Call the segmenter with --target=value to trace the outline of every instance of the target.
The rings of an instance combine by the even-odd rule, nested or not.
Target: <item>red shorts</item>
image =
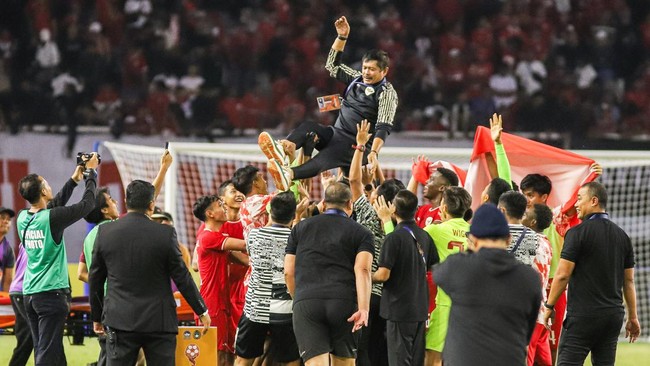
[[[554,306],[555,315],[549,336],[549,342],[551,350],[556,350],[558,349],[562,326],[564,319],[566,311],[566,291],[563,291]],[[549,279],[549,290],[552,279]],[[548,290],[547,293],[548,296]]]
[[[234,348],[236,332],[236,326],[232,327],[232,318],[227,310],[219,310],[216,314],[210,315],[211,321],[211,327],[217,327],[217,350],[220,351],[235,354]],[[195,316],[196,324],[201,326],[200,320]]]
[[[543,324],[536,323],[535,328],[528,347],[527,364],[529,366],[537,365],[540,366],[552,366],[552,359],[549,344],[549,332]]]

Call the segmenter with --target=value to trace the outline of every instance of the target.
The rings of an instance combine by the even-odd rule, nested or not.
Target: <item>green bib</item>
[[[17,220],[17,228],[19,236],[27,256],[27,266],[25,271],[23,287],[23,294],[26,295],[59,289],[66,289],[70,287],[69,281],[65,243],[63,239],[57,244],[52,237],[50,226],[50,209],[44,209],[33,215],[26,210],[21,211]]]

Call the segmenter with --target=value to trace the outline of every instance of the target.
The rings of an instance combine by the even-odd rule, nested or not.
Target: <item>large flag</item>
[[[595,161],[575,153],[521,137],[506,133],[502,133],[502,141],[510,163],[512,180],[518,184],[527,174],[536,173],[548,176],[553,184],[547,203],[552,209],[560,207],[563,214],[575,204],[577,192],[582,184],[592,181],[598,176],[590,171],[590,167]],[[475,135],[473,152],[470,161],[465,187],[472,196],[474,210],[480,205],[481,193],[490,181],[489,164],[495,161],[495,147],[490,135],[490,129],[479,125]]]

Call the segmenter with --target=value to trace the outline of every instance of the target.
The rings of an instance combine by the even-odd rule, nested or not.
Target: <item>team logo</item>
[[[375,91],[374,88],[370,87],[366,87],[365,92],[366,95],[369,96],[373,94],[374,94]]]
[[[200,353],[198,345],[194,344],[190,344],[186,347],[185,351],[185,355],[192,366],[196,366],[196,360],[199,356]]]
[[[201,337],[201,332],[199,330],[195,330],[194,333],[194,339],[200,339]]]
[[[189,331],[184,331],[183,334],[183,339],[188,340],[191,338],[191,332]]]

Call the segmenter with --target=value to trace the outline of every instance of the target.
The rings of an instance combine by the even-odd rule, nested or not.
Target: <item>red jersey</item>
[[[245,298],[247,287],[244,283],[249,267],[236,263],[232,263],[228,262],[228,277],[229,296],[231,304],[232,318],[235,323],[234,325],[235,330],[241,316],[245,302]],[[238,239],[243,239],[243,226],[241,221],[231,221],[224,223],[221,230],[223,236]]]
[[[204,227],[200,227],[197,236],[197,249],[199,272],[201,280],[200,294],[205,301],[210,316],[216,315],[218,311],[230,311],[230,289],[227,281],[228,275],[228,252],[223,250],[223,246],[227,237],[229,236],[229,227],[228,223],[224,223],[219,231],[214,232]]]
[[[427,204],[419,207],[416,213],[415,218],[416,223],[421,229],[437,221],[441,221],[440,212],[439,206],[434,208],[431,204]]]

